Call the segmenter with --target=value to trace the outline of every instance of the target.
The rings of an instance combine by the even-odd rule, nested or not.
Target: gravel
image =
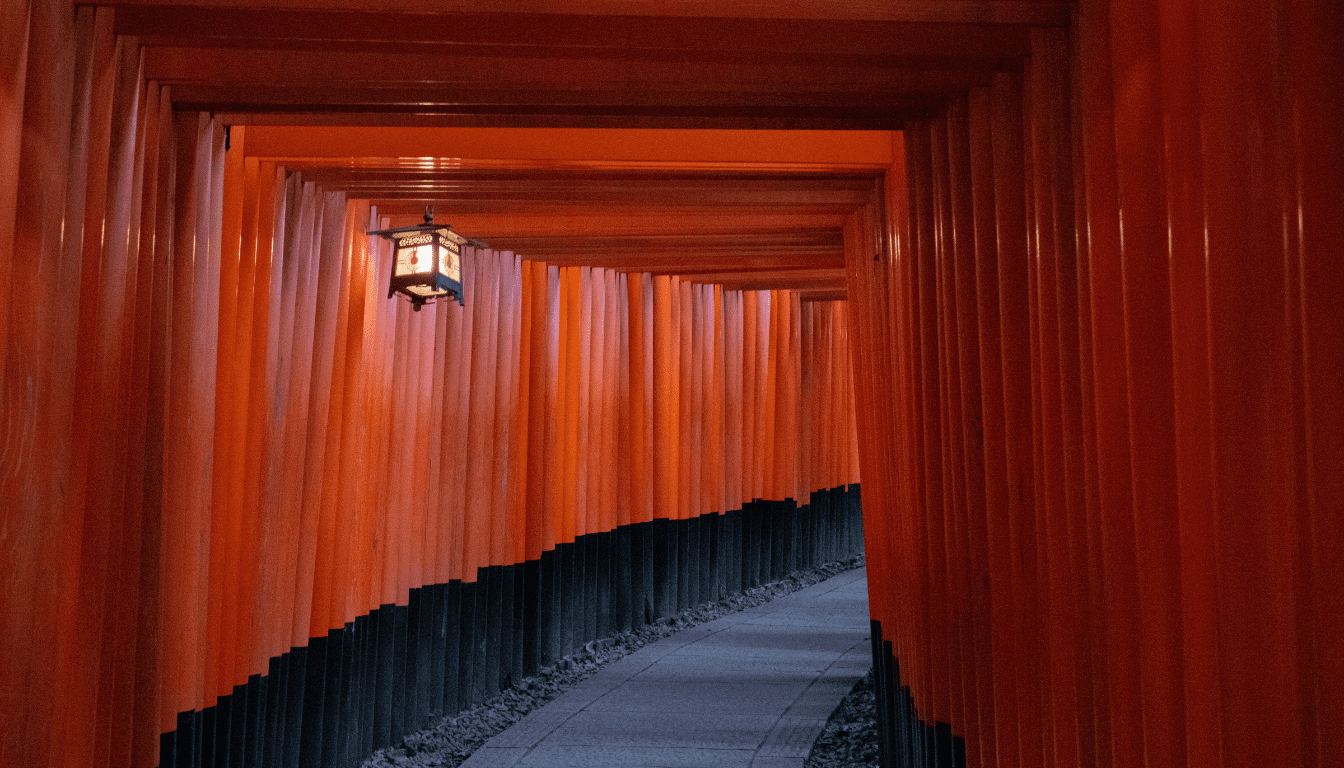
[[[823,732],[817,739],[805,764],[805,768],[878,768],[880,764],[876,715],[876,703],[871,669],[867,675],[859,680],[830,717]]]
[[[865,564],[863,554],[845,560],[829,563],[803,571],[798,571],[779,581],[761,585],[712,603],[707,603],[635,630],[587,643],[582,650],[566,657],[475,707],[443,718],[425,729],[405,737],[399,744],[377,751],[363,763],[363,768],[456,768],[489,739],[605,666],[645,645],[683,629],[764,603]],[[815,762],[817,768],[877,764],[865,762],[835,762],[837,758],[823,757],[831,762]],[[829,746],[824,754],[849,755],[868,754],[861,747],[839,749]],[[815,746],[810,767],[838,714],[846,708],[843,702]],[[849,733],[866,732],[851,726],[841,726],[845,737],[837,737],[831,741],[844,746]],[[875,728],[871,728],[872,753],[876,754]],[[870,681],[868,699],[870,710],[872,699]],[[852,717],[839,722],[853,723]]]

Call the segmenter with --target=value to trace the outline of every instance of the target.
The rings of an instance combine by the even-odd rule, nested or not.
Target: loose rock
[[[829,718],[826,727],[816,741],[804,768],[878,768],[880,764],[876,712],[876,700],[871,669],[866,676],[858,681]]]

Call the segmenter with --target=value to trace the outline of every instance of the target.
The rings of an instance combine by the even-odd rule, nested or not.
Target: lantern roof
[[[435,224],[428,221],[424,224],[402,227],[368,231],[366,235],[378,235],[395,242],[412,235],[432,232],[449,239],[459,245],[475,244],[485,246],[481,243],[476,243],[452,231],[450,224]]]

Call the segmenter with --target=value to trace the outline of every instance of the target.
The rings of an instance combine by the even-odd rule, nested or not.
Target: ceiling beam
[[[329,106],[224,104],[203,101],[175,103],[178,108],[213,112],[226,125],[293,127],[476,129],[518,128],[551,129],[598,129],[656,131],[677,130],[804,131],[901,131],[908,120],[929,119],[938,108],[932,104],[881,115],[826,112],[804,112],[784,113],[763,111],[753,114],[737,114],[714,110],[675,113],[649,114],[627,111],[621,113],[568,111],[464,111],[440,106],[429,110],[368,105],[343,109]]]
[[[444,174],[531,173],[550,170],[560,174],[630,172],[652,176],[678,174],[759,178],[806,177],[835,183],[838,177],[852,178],[855,185],[869,186],[893,163],[893,134],[885,131],[804,131],[622,130],[506,128],[305,127],[284,125],[247,128],[243,149],[245,154],[311,170],[341,168],[360,170],[409,168]]]
[[[684,104],[762,103],[840,105],[860,96],[881,102],[886,94],[936,94],[986,84],[995,66],[925,69],[872,64],[839,66],[832,62],[809,64],[790,59],[728,63],[698,60],[634,61],[590,57],[522,58],[476,55],[463,50],[450,55],[409,54],[398,52],[338,52],[251,50],[173,47],[147,49],[145,56],[145,77],[167,85],[295,95],[305,88],[328,88],[337,94],[426,92],[421,102],[452,93],[462,102],[497,103],[518,102],[545,94],[547,99],[567,99],[569,103]]]
[[[799,61],[865,61],[881,63],[969,59],[1024,59],[1029,53],[1027,28],[972,21],[955,23],[773,19],[746,19],[499,13],[370,12],[290,10],[280,7],[204,7],[143,5],[119,7],[115,19],[115,32],[137,37],[143,45],[328,51],[358,51],[529,57],[589,56],[634,60],[671,56],[718,62],[749,61],[768,54],[788,55]]]
[[[753,0],[613,0],[322,0],[322,11],[342,10],[371,13],[469,14],[480,13],[516,15],[788,20],[801,24],[828,21],[1063,26],[1069,22],[1070,3],[1060,0],[774,0],[766,4]],[[257,8],[256,0],[177,0],[172,6],[242,9]],[[267,0],[270,9],[309,12],[314,9],[314,0]],[[160,0],[101,0],[99,4],[121,8],[161,8],[167,5]]]
[[[729,290],[780,290],[819,289],[831,291],[843,290],[845,286],[845,269],[792,270],[771,272],[735,272],[683,274],[683,278],[692,282],[718,284]]]
[[[593,266],[628,272],[678,275],[689,281],[720,284],[731,289],[806,289],[823,301],[844,297],[844,221],[870,201],[879,178],[874,169],[797,170],[786,164],[772,171],[766,166],[653,169],[558,168],[542,164],[470,168],[440,159],[382,159],[365,157],[315,160],[266,158],[302,174],[305,181],[373,202],[382,221],[394,226],[419,221],[427,204],[433,207],[436,220],[495,249],[560,266]],[[253,136],[250,128],[243,141],[246,147]]]

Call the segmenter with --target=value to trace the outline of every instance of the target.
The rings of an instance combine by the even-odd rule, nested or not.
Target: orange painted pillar
[[[1002,619],[1012,630],[1009,637],[1017,641],[1016,698],[1019,705],[1020,764],[1024,766],[1044,765],[1040,673],[1042,666],[1036,632],[1038,603],[1034,509],[1036,494],[1032,460],[1033,428],[1031,419],[1029,274],[1024,152],[1023,83],[1017,75],[998,75],[993,88],[996,230],[999,253],[999,292],[1005,426],[1005,471],[1009,494],[1006,521],[1007,529],[1015,533],[1010,542],[1018,609]]]
[[[1344,87],[1344,61],[1335,42],[1344,37],[1344,19],[1329,1],[1304,0],[1291,4],[1292,21],[1283,35],[1293,79],[1290,87],[1292,152],[1295,172],[1285,180],[1284,209],[1297,212],[1297,247],[1289,251],[1289,270],[1299,297],[1294,316],[1301,319],[1301,380],[1304,431],[1299,471],[1306,491],[1299,502],[1296,526],[1304,575],[1296,585],[1295,597],[1310,609],[1298,611],[1298,658],[1304,716],[1302,764],[1320,766],[1344,763],[1344,702],[1344,654],[1340,648],[1344,632],[1344,570],[1333,566],[1344,561],[1344,530],[1338,524],[1338,511],[1344,507],[1344,478],[1335,470],[1344,455],[1344,383],[1338,373],[1344,369],[1344,315],[1338,297],[1344,289],[1344,274],[1337,256],[1344,247],[1344,158],[1336,149],[1338,126],[1344,123],[1344,101],[1336,97]]]
[[[630,420],[631,500],[631,523],[648,522],[653,519],[657,488],[655,471],[658,455],[656,450],[650,450],[655,443],[657,426],[654,416],[654,380],[652,375],[654,355],[653,333],[654,323],[653,281],[646,275],[630,275],[627,282],[628,334],[630,369],[630,397],[629,402]]]
[[[486,252],[495,265],[498,297],[496,301],[494,325],[494,343],[496,350],[495,424],[492,441],[495,453],[494,472],[491,478],[491,501],[492,519],[490,565],[505,565],[514,563],[515,533],[508,500],[511,457],[510,453],[511,435],[515,428],[521,431],[521,425],[514,426],[512,419],[517,386],[520,306],[519,279],[516,259],[511,252]]]
[[[574,333],[574,370],[572,374],[576,383],[575,398],[574,435],[570,438],[575,454],[574,503],[575,535],[579,536],[594,532],[589,519],[594,512],[596,469],[593,453],[596,444],[592,428],[594,412],[592,372],[594,357],[592,268],[582,267],[576,270],[576,292],[573,296],[575,316],[571,320]]]
[[[523,359],[529,370],[520,383],[520,401],[526,396],[527,430],[526,503],[527,525],[526,556],[528,560],[539,559],[544,551],[553,550],[554,536],[550,513],[546,505],[546,474],[548,465],[546,449],[547,399],[548,385],[547,366],[549,346],[547,332],[547,301],[549,286],[546,264],[534,261],[522,261],[524,317]]]
[[[677,378],[675,374],[678,365],[674,355],[673,322],[674,308],[672,279],[665,276],[656,276],[653,281],[653,326],[652,343],[653,365],[653,460],[654,478],[653,518],[677,519],[676,506],[678,496],[676,484],[679,458]]]
[[[760,309],[760,292],[745,290],[742,294],[742,373],[741,386],[743,415],[742,420],[742,475],[743,491],[740,497],[744,503],[763,497],[757,470],[760,463],[758,403],[761,387],[759,383]]]
[[[724,429],[724,472],[725,494],[724,510],[740,509],[748,500],[744,479],[745,469],[745,455],[749,448],[745,435],[746,394],[743,389],[743,380],[745,373],[744,348],[744,291],[724,291],[722,295],[723,317],[723,349]]]
[[[1007,504],[1006,494],[1002,365],[998,286],[998,252],[995,225],[995,201],[992,98],[990,88],[974,88],[968,96],[967,156],[970,191],[971,220],[969,224],[972,258],[964,267],[968,291],[967,321],[975,340],[966,350],[979,373],[970,405],[979,414],[979,452],[973,451],[978,439],[974,432],[966,439],[974,454],[978,453],[979,473],[972,485],[968,534],[972,569],[969,582],[977,607],[972,626],[976,675],[975,700],[979,728],[974,743],[968,739],[968,750],[976,750],[983,765],[999,765],[1005,752],[1016,756],[1016,705],[1007,671],[1012,669],[1012,656],[999,650],[1000,643],[1012,647],[1009,640],[996,632],[1002,615],[1012,607],[1012,581],[1005,555],[1007,541],[999,541]]]
[[[1115,91],[1115,148],[1124,284],[1124,327],[1127,333],[1130,435],[1133,468],[1135,561],[1140,598],[1133,608],[1139,620],[1139,650],[1144,742],[1147,754],[1185,755],[1186,749],[1181,640],[1180,569],[1174,411],[1172,386],[1171,313],[1166,187],[1160,172],[1164,159],[1164,123],[1159,69],[1151,68],[1147,55],[1159,48],[1161,18],[1157,12],[1138,13],[1117,5],[1111,7],[1111,62],[1114,82],[1124,85]]]
[[[600,499],[598,529],[603,532],[614,531],[620,523],[618,517],[621,456],[618,452],[618,415],[623,408],[620,396],[621,354],[619,325],[623,295],[619,288],[618,274],[611,270],[600,270],[601,281],[600,290],[604,304],[604,314],[600,333],[603,344],[603,354],[595,373],[602,387],[600,402],[600,450],[598,458],[602,470],[599,494]]]
[[[492,525],[496,464],[496,388],[499,383],[497,363],[498,355],[498,267],[490,253],[472,249],[471,260],[475,288],[467,303],[467,311],[472,316],[469,336],[471,359],[468,401],[466,415],[468,423],[466,469],[465,527],[463,533],[466,538],[463,560],[463,582],[476,582],[477,569],[490,565]]]
[[[137,631],[142,641],[137,648],[134,677],[138,681],[156,680],[155,686],[136,682],[134,709],[135,733],[132,748],[132,766],[150,766],[158,758],[161,727],[161,636],[159,632],[161,583],[159,569],[152,566],[159,555],[162,527],[160,516],[162,499],[163,463],[162,443],[150,438],[162,429],[165,361],[164,353],[166,315],[157,301],[168,281],[166,273],[169,228],[167,214],[171,191],[167,178],[172,156],[168,142],[173,133],[172,112],[165,93],[154,83],[145,84],[142,143],[143,159],[138,246],[138,284],[135,302],[136,372],[132,386],[140,391],[139,410],[132,414],[131,444],[147,446],[138,458],[142,463],[139,488],[131,491],[132,502],[141,510],[140,553],[142,566],[139,576]],[[134,484],[138,474],[132,472],[128,480]]]
[[[1118,217],[1112,214],[1118,207],[1110,74],[1107,55],[1098,54],[1095,65],[1082,70],[1081,85],[1084,100],[1082,120],[1083,171],[1087,179],[1086,195],[1088,238],[1087,268],[1092,379],[1098,514],[1102,542],[1101,559],[1094,567],[1100,569],[1105,582],[1102,656],[1096,674],[1105,688],[1109,743],[1099,744],[1099,753],[1117,766],[1142,764],[1141,680],[1131,672],[1138,664],[1139,585],[1134,540],[1133,475],[1124,330],[1123,271]],[[1109,44],[1109,20],[1096,6],[1080,17],[1081,44],[1098,46],[1099,51]]]
[[[1071,214],[1059,198],[1067,194],[1057,164],[1063,160],[1058,121],[1067,119],[1053,42],[1042,35],[1033,35],[1033,54],[1027,72],[1029,179],[1029,212],[1033,345],[1033,407],[1037,431],[1034,451],[1036,459],[1040,594],[1044,602],[1041,622],[1046,693],[1046,766],[1058,764],[1055,757],[1076,750],[1078,741],[1077,700],[1078,671],[1073,649],[1077,629],[1072,575],[1074,555],[1069,528],[1070,475],[1067,414],[1076,359],[1077,316],[1069,281],[1075,279],[1072,245],[1062,239]]]
[[[692,467],[697,459],[694,428],[695,411],[693,371],[694,329],[692,306],[692,284],[677,277],[671,279],[672,360],[670,366],[675,382],[676,401],[674,434],[677,444],[672,486],[675,500],[673,519],[684,520],[692,517],[693,490],[690,486],[692,479]],[[680,608],[689,607],[684,602],[686,594],[684,584],[679,586]]]
[[[1180,529],[1182,646],[1187,765],[1205,768],[1222,765],[1221,685],[1217,635],[1216,564],[1212,542],[1217,540],[1216,509],[1208,502],[1213,496],[1214,471],[1208,379],[1208,290],[1203,193],[1198,158],[1202,152],[1198,53],[1201,35],[1189,14],[1168,12],[1160,16],[1163,62],[1161,66],[1165,154],[1183,159],[1183,167],[1167,167],[1165,176],[1169,226],[1173,400],[1175,438],[1173,462],[1177,480],[1178,524]]]
[[[911,163],[912,237],[912,291],[915,339],[914,358],[917,433],[913,449],[918,468],[914,529],[915,553],[914,571],[921,582],[915,610],[922,614],[919,639],[914,642],[923,650],[916,658],[911,684],[923,693],[916,695],[916,705],[927,720],[948,721],[951,702],[946,678],[948,648],[943,632],[946,622],[945,552],[942,539],[944,498],[941,406],[939,396],[937,273],[935,184],[938,171],[933,141],[939,123],[921,125],[908,139],[917,153],[918,163]]]
[[[1296,194],[1283,199],[1284,151],[1294,133],[1281,115],[1284,85],[1273,69],[1285,51],[1274,10],[1246,2],[1227,7],[1198,2],[1200,121],[1220,127],[1215,131],[1201,130],[1200,168],[1177,164],[1172,171],[1203,183],[1208,350],[1208,408],[1214,480],[1209,497],[1189,501],[1216,508],[1216,536],[1212,541],[1217,574],[1216,611],[1222,762],[1226,767],[1303,765],[1306,721],[1300,715],[1303,671],[1297,661],[1303,639],[1297,617],[1301,571],[1283,564],[1298,562],[1303,542],[1299,516],[1285,513],[1304,502],[1298,458],[1302,442],[1293,425],[1299,419],[1300,365],[1293,358],[1304,322],[1297,317],[1299,275],[1287,254],[1297,248],[1284,223],[1301,216]],[[1266,754],[1263,744],[1277,745]]]
[[[332,625],[339,598],[339,576],[336,554],[339,531],[338,495],[340,490],[340,458],[344,446],[341,437],[346,414],[343,407],[346,394],[346,345],[348,288],[340,246],[345,234],[345,200],[342,194],[322,193],[318,202],[321,219],[320,230],[314,234],[317,253],[312,255],[319,260],[317,314],[315,332],[317,346],[314,374],[314,406],[319,409],[310,425],[310,461],[305,484],[306,502],[314,507],[311,592],[300,594],[299,599],[309,602],[308,637],[325,636]],[[395,574],[389,577],[395,585]]]
[[[563,327],[561,321],[561,273],[558,267],[546,267],[547,282],[545,331],[546,337],[546,419],[544,443],[546,455],[558,457],[563,426],[563,383],[561,378],[560,341],[563,337]],[[546,465],[546,501],[548,530],[546,549],[553,549],[555,545],[564,541],[565,532],[562,523],[562,491],[564,479],[563,468],[561,462],[551,462]]]
[[[510,256],[513,285],[511,299],[516,317],[515,340],[511,368],[514,372],[513,391],[509,393],[511,404],[508,477],[512,479],[507,489],[507,518],[511,540],[508,562],[523,562],[540,557],[540,547],[532,555],[534,543],[528,493],[536,486],[529,470],[533,463],[530,448],[534,435],[531,407],[535,392],[532,385],[534,368],[532,347],[536,318],[535,285],[529,264],[517,256]]]
[[[168,404],[165,418],[163,546],[173,557],[164,557],[161,583],[166,586],[161,630],[163,638],[165,680],[161,726],[165,731],[176,727],[176,713],[212,705],[216,693],[207,687],[208,641],[204,635],[208,599],[208,559],[203,546],[209,534],[210,461],[215,390],[216,359],[213,350],[217,335],[219,262],[212,245],[208,218],[213,180],[212,167],[223,153],[219,125],[196,113],[178,113],[175,126],[177,191],[171,290],[173,298],[169,327],[173,328],[168,375]]]

